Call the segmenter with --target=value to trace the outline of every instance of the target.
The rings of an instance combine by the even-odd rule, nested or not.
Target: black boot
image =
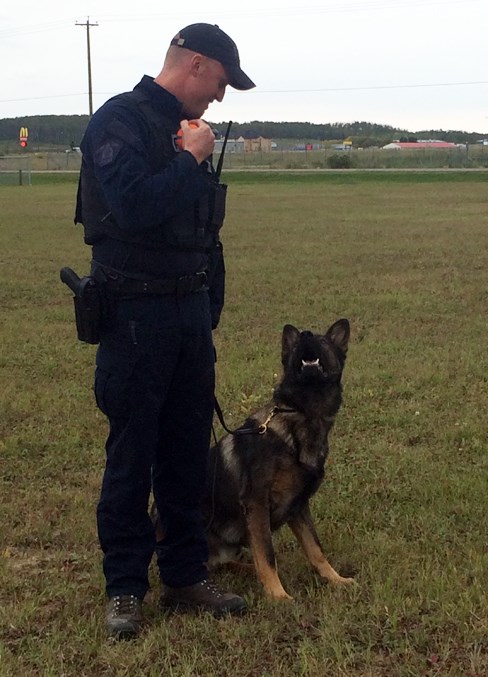
[[[247,610],[247,605],[244,599],[232,593],[226,593],[222,591],[215,585],[206,580],[193,585],[179,588],[175,588],[164,585],[162,594],[160,600],[160,606],[162,609],[185,610],[203,610],[211,612],[216,617],[220,617],[227,614],[241,615]]]
[[[111,598],[108,603],[106,609],[106,624],[109,636],[118,639],[131,639],[137,636],[141,632],[143,620],[142,611],[142,601],[137,597],[133,595],[118,595]]]

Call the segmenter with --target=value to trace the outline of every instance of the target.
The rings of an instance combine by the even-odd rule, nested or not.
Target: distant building
[[[311,151],[322,150],[322,148],[321,144],[317,143],[298,143],[300,144],[296,144],[290,148],[290,150],[295,151]]]
[[[258,152],[262,151],[265,152],[271,152],[273,145],[272,140],[263,137],[259,137],[255,139],[246,139],[242,136],[237,139],[228,139],[226,149],[226,153]],[[218,153],[221,151],[223,144],[223,139],[215,140],[215,152]]]
[[[391,150],[389,149],[398,150],[409,150],[432,149],[454,149],[458,147],[455,143],[433,140],[423,140],[415,142],[403,142],[395,141],[382,147],[382,149]]]
[[[271,140],[261,136],[255,139],[243,139],[244,143],[244,148],[245,152],[271,152],[272,148],[272,144]]]
[[[348,151],[352,150],[353,143],[352,139],[349,137],[345,139],[340,143],[336,144],[335,143],[332,147],[333,150],[344,150]]]
[[[239,139],[228,139],[226,147],[226,153],[244,153],[244,140],[241,136]],[[222,149],[223,143],[223,139],[215,140],[215,145],[214,149],[215,153],[220,153]]]

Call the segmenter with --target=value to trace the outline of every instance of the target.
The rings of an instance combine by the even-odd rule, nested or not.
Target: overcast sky
[[[417,131],[424,129],[455,129],[488,133],[488,0],[285,0],[225,2],[185,0],[178,10],[163,0],[95,0],[23,0],[17,4],[5,1],[0,9],[0,57],[1,69],[0,118],[42,114],[80,114],[88,112],[88,90],[86,28],[75,22],[99,23],[90,29],[94,109],[98,108],[111,95],[132,89],[144,73],[155,77],[160,70],[169,41],[181,27],[194,22],[217,23],[238,44],[242,67],[257,85],[256,89],[245,93],[229,89],[223,104],[214,103],[204,116],[212,122],[264,120],[324,123],[366,121]]]

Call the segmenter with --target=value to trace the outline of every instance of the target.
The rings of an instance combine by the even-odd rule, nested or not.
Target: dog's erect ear
[[[300,335],[300,331],[292,325],[288,324],[284,326],[282,336],[282,363],[284,366],[287,361],[290,354],[298,340]]]
[[[349,339],[350,337],[350,325],[348,319],[340,319],[333,324],[327,331],[326,336],[334,345],[342,351],[344,355],[347,353]]]

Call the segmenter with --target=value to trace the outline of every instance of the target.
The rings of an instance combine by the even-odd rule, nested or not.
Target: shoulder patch
[[[94,162],[96,166],[102,167],[106,166],[112,163],[116,157],[122,145],[120,141],[116,139],[113,139],[108,141],[98,148],[94,154]]]

